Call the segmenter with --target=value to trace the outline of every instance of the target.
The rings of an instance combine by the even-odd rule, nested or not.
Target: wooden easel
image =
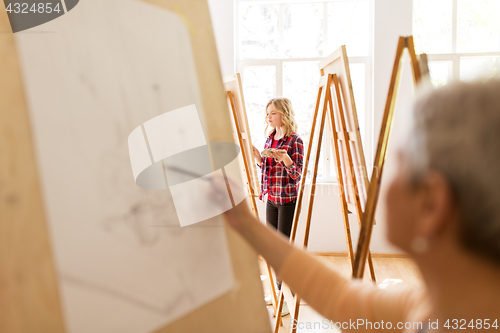
[[[0,76],[0,181],[3,190],[0,199],[0,289],[0,307],[3,312],[0,316],[0,332],[63,332],[67,330],[68,313],[61,298],[60,287],[61,275],[58,271],[54,253],[56,238],[49,228],[51,217],[43,207],[48,202],[41,188],[43,173],[39,166],[40,161],[37,157],[36,133],[32,130],[33,122],[26,81],[28,77],[21,61],[20,48],[12,34],[4,4],[0,4],[0,47],[1,53]],[[235,283],[233,290],[166,325],[154,328],[157,333],[218,332],[270,332],[268,315],[261,296],[262,288],[255,252],[231,228],[225,228]],[[186,36],[185,42],[192,47],[198,85],[190,87],[200,90],[203,109],[211,111],[204,113],[208,142],[228,142],[232,140],[230,120],[226,107],[215,42],[212,31],[207,1],[179,0],[140,0],[135,2],[144,5],[162,15],[167,13],[178,16],[174,22],[181,21],[186,25],[185,35],[176,32],[175,37]],[[82,56],[81,49],[94,55],[102,51],[91,53],[85,47],[92,48],[92,31],[97,25],[95,21],[77,15],[90,15],[88,10],[71,12],[78,20],[78,30],[73,31],[68,23],[67,36],[83,39],[77,43],[83,48],[76,48],[70,42],[64,46],[78,57]],[[105,5],[103,14],[113,23],[104,27],[120,33],[130,23],[140,25],[145,21],[131,11],[121,12],[131,19],[127,22],[115,20],[116,9]],[[116,54],[118,59],[139,72],[142,64],[138,58],[121,58],[116,45],[104,44],[105,53]],[[117,79],[108,74],[105,79],[129,86],[137,92],[142,90],[140,83],[131,76]],[[54,69],[55,78],[38,75],[47,86],[56,88],[73,83],[69,80],[59,79]],[[34,50],[37,55],[45,56],[59,52],[58,48],[52,49],[46,47]],[[125,315],[146,313],[150,308],[144,307],[132,310],[136,304],[132,302]],[[105,98],[108,91],[103,85],[94,87],[96,95]],[[169,31],[157,30],[157,37],[168,44]],[[90,292],[82,292],[74,296],[83,303],[88,302]],[[133,108],[132,114],[139,118],[144,117],[144,108]],[[164,59],[153,60],[150,68],[165,64]],[[107,321],[116,316],[97,318],[89,317],[92,321]],[[123,191],[114,191],[113,196],[125,198]],[[90,68],[79,72],[83,74],[97,73]],[[39,67],[51,68],[50,63],[40,62]],[[112,105],[115,109],[123,109],[122,104],[118,102]],[[147,82],[154,86],[158,77],[153,77]],[[99,164],[86,164],[93,169],[99,169]],[[126,135],[121,135],[120,140],[126,143]],[[161,98],[170,98],[160,90]],[[80,188],[73,186],[72,191],[80,192]],[[86,6],[89,2],[80,2],[78,6]],[[120,122],[130,121],[124,115]],[[78,215],[78,211],[71,211],[71,216]],[[75,329],[82,330],[88,322]],[[86,99],[85,92],[78,97]],[[116,279],[110,278],[111,283],[116,283]],[[158,316],[158,312],[152,311],[153,316]],[[142,321],[150,321],[151,315]],[[78,264],[79,257],[73,259]]]
[[[343,215],[345,227],[349,261],[352,270],[354,265],[354,255],[349,231],[349,223],[348,214],[355,212],[361,228],[364,204],[365,206],[368,184],[368,178],[359,125],[352,86],[347,54],[345,46],[342,46],[319,64],[321,75],[336,74],[336,78],[333,83],[335,106],[330,105],[330,117],[336,117],[336,122],[332,120],[332,146],[335,152],[338,182],[342,187],[346,195],[340,198],[343,209]],[[372,281],[376,281],[371,255],[368,252],[368,264]]]
[[[322,110],[316,154],[303,243],[304,249],[307,248],[316,186],[317,173],[325,122],[328,114],[330,127],[339,187],[341,190],[340,195],[348,253],[352,269],[354,258],[348,213],[356,212],[359,224],[361,224],[362,210],[362,203],[364,199],[367,181],[366,170],[354,100],[345,46],[344,45],[320,63],[321,77],[318,89],[317,99],[310,138],[301,181],[290,241],[294,242],[303,195],[305,180],[308,168],[317,119],[319,110],[322,105]],[[300,299],[297,295],[293,296],[287,285],[283,283],[278,306],[279,314],[286,298],[293,320],[298,318],[300,303]],[[373,282],[375,280],[374,269],[370,257],[369,264]],[[276,320],[275,333],[279,331],[279,322]],[[359,182],[357,178],[364,178]]]
[[[253,156],[251,136],[247,117],[242,86],[241,76],[239,73],[229,76],[223,78],[224,85],[226,92],[228,104],[234,127],[234,133],[238,140],[241,151],[241,155],[243,159],[244,170],[247,183],[251,207],[257,219],[259,219],[259,215],[255,198],[260,196],[260,191],[256,168],[253,162]],[[275,314],[278,305],[277,294],[275,288],[274,279],[270,265],[266,261],[266,272],[271,288],[273,309]]]
[[[410,59],[414,83],[416,86],[422,79],[421,68],[424,74],[428,74],[427,56],[423,55],[418,59],[414,49],[413,36],[399,38],[387,99],[374,162],[373,171],[368,191],[367,201],[361,227],[353,272],[353,277],[358,278],[362,278],[364,271],[364,264],[366,260],[371,236],[374,218],[380,190],[381,179],[385,162],[386,155],[389,137],[393,120],[395,104],[399,86],[401,62],[405,49],[407,49]]]
[[[304,193],[304,186],[310,158],[317,119],[323,95],[326,99],[330,98],[330,94],[326,88],[331,84],[331,78],[325,79],[324,75],[320,80],[317,97],[308,147],[304,162],[302,175],[299,189],[290,238],[290,243],[294,244],[297,229],[299,214]],[[278,333],[281,325],[281,311],[283,307],[284,300],[286,299],[291,317],[291,321],[298,318],[300,303],[300,299],[297,294],[293,295],[290,289],[285,282],[282,282],[281,289],[278,300],[278,308],[276,314],[275,331],[273,332]],[[320,149],[317,149],[311,188],[311,196],[314,196]],[[325,121],[327,103],[323,103],[323,108],[322,112],[320,128],[323,129]],[[306,225],[306,231],[303,242],[304,250],[307,246],[308,240],[309,225]],[[310,224],[310,216],[312,213],[312,204],[309,202],[308,218],[306,224]],[[323,134],[323,130],[319,131],[318,146],[320,148]],[[297,329],[290,329],[294,333]]]
[[[244,164],[244,170],[250,196],[252,209],[257,212],[254,198],[260,196],[260,188],[257,173],[253,159],[252,144],[250,131],[246,111],[242,86],[241,76],[238,72],[237,74],[229,76],[223,78],[224,85],[226,92],[228,105],[231,115],[233,121],[235,138],[239,142]]]

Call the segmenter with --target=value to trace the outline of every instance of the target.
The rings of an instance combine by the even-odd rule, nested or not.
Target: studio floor
[[[398,255],[387,255],[375,254],[373,257],[373,263],[377,281],[377,287],[384,289],[411,288],[419,286],[422,282],[418,269],[413,261],[406,257]],[[324,318],[313,309],[309,305],[302,301],[300,308],[298,321],[302,324],[302,329],[297,329],[297,333],[308,333],[341,332],[330,326],[323,323]],[[324,261],[326,265],[340,271],[347,276],[350,276],[350,265],[347,257],[339,254],[323,254],[321,255],[316,255],[320,260]],[[262,275],[261,276],[266,297],[266,299],[270,299],[271,295],[269,280],[266,273],[265,261],[261,259],[260,263]],[[279,333],[290,333],[291,315],[288,315],[283,318],[283,326],[280,328]],[[275,317],[273,317],[273,306],[268,304],[267,309],[274,330]],[[365,274],[365,279],[368,280],[369,273],[366,267]],[[312,327],[316,324],[316,328]]]

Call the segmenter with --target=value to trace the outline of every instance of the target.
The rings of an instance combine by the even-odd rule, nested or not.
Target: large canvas
[[[142,189],[135,184],[127,143],[128,136],[137,127],[158,116],[194,105],[206,142],[233,142],[206,1],[196,1],[84,0],[66,14],[36,28],[36,32],[28,30],[15,36],[31,125],[38,170],[66,330],[70,332],[150,332],[174,325],[196,311],[203,317],[213,303],[223,297],[237,301],[247,292],[254,295],[240,305],[227,303],[227,317],[241,318],[245,307],[253,308],[254,316],[247,330],[269,326],[263,300],[256,291],[261,291],[255,255],[225,227],[223,219],[219,216],[181,228],[170,189]],[[220,332],[227,331],[231,324],[199,323],[198,327],[220,327]],[[250,276],[242,277],[242,259],[249,265],[243,271]],[[202,88],[207,80],[215,81],[210,88]],[[203,66],[208,61],[212,65],[209,69]],[[199,21],[192,20],[198,14]]]

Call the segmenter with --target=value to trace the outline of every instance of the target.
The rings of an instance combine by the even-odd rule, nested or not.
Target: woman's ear
[[[456,204],[451,186],[446,178],[440,173],[436,171],[428,171],[419,188],[419,206],[417,210],[417,216],[416,235],[430,239],[436,238],[448,228],[456,216]]]

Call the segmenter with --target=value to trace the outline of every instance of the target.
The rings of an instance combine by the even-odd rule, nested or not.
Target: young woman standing
[[[273,152],[271,157],[262,157],[258,149],[253,146],[253,154],[261,170],[261,201],[267,193],[266,222],[289,238],[291,230],[299,186],[301,178],[303,163],[303,141],[296,132],[297,126],[291,102],[288,98],[274,98],[269,101],[266,107],[266,134],[268,127],[273,127],[265,143],[264,149],[275,148],[284,151],[278,152]],[[282,285],[278,279],[278,290]]]

